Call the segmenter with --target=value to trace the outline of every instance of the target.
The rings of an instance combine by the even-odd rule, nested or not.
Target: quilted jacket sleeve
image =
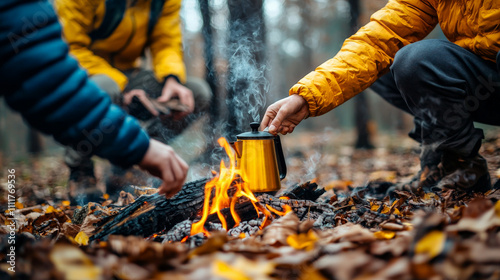
[[[304,97],[308,103],[311,117],[321,115],[333,109],[362,91],[375,82],[379,77],[387,72],[394,59],[396,52],[404,46],[422,39],[431,32],[437,23],[435,4],[433,0],[389,0],[388,4],[382,9],[372,15],[370,22],[345,41],[341,49],[336,56],[322,64],[303,78],[290,89],[290,94],[298,94]]]
[[[92,30],[92,26],[97,7],[101,1],[89,0],[54,0],[56,10],[62,25],[64,37],[70,48],[70,52],[78,61],[81,66],[91,75],[102,74],[107,76],[113,80],[122,91],[128,83],[127,77],[120,71],[112,66],[103,58],[93,53],[89,47],[92,41],[88,34]]]
[[[179,0],[170,0],[165,2],[160,17],[155,25],[150,38],[150,46],[153,59],[153,67],[156,77],[159,81],[163,81],[166,77],[171,75],[177,77],[183,84],[186,80],[185,66],[183,61],[182,40],[180,15],[181,1]]]
[[[28,123],[47,134],[53,135],[56,140],[65,145],[70,145],[84,153],[95,154],[108,159],[113,163],[125,167],[138,163],[143,157],[149,145],[148,136],[140,127],[135,119],[129,116],[120,108],[112,104],[110,98],[88,79],[86,73],[79,68],[77,61],[68,55],[68,48],[61,38],[61,29],[51,5],[47,1],[31,0],[22,1],[16,0],[1,0],[0,5],[0,75],[0,94],[5,97],[7,104],[16,111],[20,112]]]

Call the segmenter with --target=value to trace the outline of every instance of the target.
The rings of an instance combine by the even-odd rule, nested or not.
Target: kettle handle
[[[282,180],[286,177],[287,171],[287,169],[284,155],[279,135],[276,135],[274,138],[275,152],[276,150],[278,167],[280,178],[280,180]]]

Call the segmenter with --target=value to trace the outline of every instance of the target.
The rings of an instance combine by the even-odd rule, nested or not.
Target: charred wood
[[[260,217],[253,205],[249,200],[245,202],[241,203],[235,205],[235,211],[242,221],[246,221]],[[236,224],[232,216],[229,208],[225,208],[221,210],[221,211],[226,221],[228,229],[233,228]],[[211,222],[214,223],[220,223],[220,219],[216,213],[210,214],[207,218],[207,223]]]
[[[157,232],[164,230],[169,230],[177,224],[196,215],[203,206],[205,186],[208,179],[203,179],[185,184],[180,192],[171,199],[167,199],[163,196],[158,194],[148,195],[144,195],[140,197],[133,203],[124,208],[119,214],[113,217],[106,222],[97,226],[96,232],[91,238],[91,240],[105,240],[110,235],[141,235],[145,237]]]
[[[176,225],[169,231],[167,233],[164,240],[163,239],[163,243],[168,242],[173,242],[180,241],[187,236],[191,235],[190,234],[192,222],[191,220],[186,220],[182,222],[181,222]]]
[[[332,205],[324,203],[320,203],[308,200],[285,199],[281,199],[268,195],[262,195],[257,198],[262,205],[266,204],[270,206],[279,211],[285,211],[284,205],[288,205],[297,215],[301,220],[308,217],[311,218],[319,217],[322,213],[334,213],[336,209]]]

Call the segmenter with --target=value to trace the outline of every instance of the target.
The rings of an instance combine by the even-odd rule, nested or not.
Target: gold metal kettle
[[[271,192],[280,190],[281,186],[280,181],[285,178],[287,170],[284,156],[279,136],[275,136],[267,132],[258,131],[259,125],[258,121],[250,124],[252,131],[237,135],[237,141],[231,144],[236,152],[237,160],[237,166],[242,172],[245,181],[248,185],[250,190],[254,192]]]

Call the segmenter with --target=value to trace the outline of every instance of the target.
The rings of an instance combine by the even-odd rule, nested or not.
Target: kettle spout
[[[237,158],[241,158],[243,146],[242,145],[242,141],[235,141],[237,142],[232,142],[230,143],[231,147],[235,150]]]

